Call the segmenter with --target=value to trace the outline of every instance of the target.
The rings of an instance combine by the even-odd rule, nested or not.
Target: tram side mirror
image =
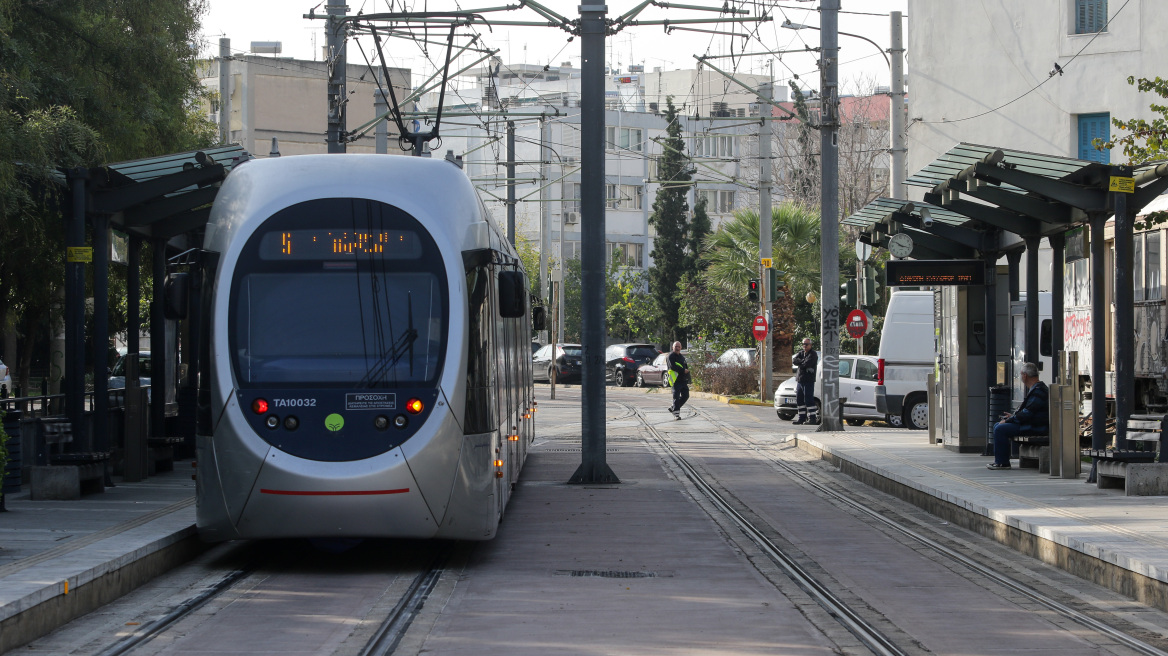
[[[164,286],[164,317],[169,320],[181,320],[187,317],[188,302],[190,286],[190,274],[185,272],[167,274]]]
[[[544,307],[540,306],[536,306],[532,308],[532,324],[533,330],[539,331],[545,329],[546,317],[546,312]]]
[[[500,316],[504,318],[516,318],[523,317],[526,312],[526,298],[527,292],[524,282],[522,273],[518,271],[503,271],[498,274],[499,308]]]

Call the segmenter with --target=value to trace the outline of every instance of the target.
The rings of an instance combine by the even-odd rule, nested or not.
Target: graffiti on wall
[[[1069,351],[1076,351],[1078,355],[1078,366],[1080,375],[1090,375],[1092,351],[1092,323],[1090,309],[1068,310],[1064,315],[1064,348]]]
[[[1163,358],[1165,333],[1163,317],[1164,307],[1163,303],[1135,305],[1135,355],[1134,372],[1136,377],[1160,377],[1164,372],[1165,364]]]

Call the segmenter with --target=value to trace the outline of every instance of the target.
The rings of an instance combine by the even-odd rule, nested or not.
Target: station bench
[[[1011,438],[1014,443],[1018,445],[1019,461],[1019,468],[1037,468],[1039,473],[1050,473],[1050,440],[1049,435],[1020,435]]]
[[[1165,415],[1132,415],[1126,423],[1128,449],[1083,449],[1081,454],[1094,458],[1097,487],[1101,489],[1124,489],[1127,496],[1159,496],[1168,495],[1168,451],[1164,440],[1168,439],[1168,432],[1164,431]]]
[[[110,456],[110,452],[64,452],[65,445],[73,443],[72,424],[67,421],[42,421],[38,431],[38,465],[31,469],[30,496],[35,500],[69,500],[79,498],[81,494],[101,493],[105,491],[105,468]]]
[[[147,464],[147,475],[154,475],[159,472],[168,472],[174,470],[175,448],[184,444],[184,437],[150,437],[147,441],[149,452]]]

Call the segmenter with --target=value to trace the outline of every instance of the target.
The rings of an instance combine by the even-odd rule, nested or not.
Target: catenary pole
[[[907,149],[905,143],[905,125],[904,52],[902,26],[902,14],[898,11],[892,11],[890,15],[891,19],[891,46],[889,50],[891,57],[890,65],[891,69],[890,126],[891,153],[890,192],[892,197],[898,199],[907,199],[905,183],[906,169],[905,161]]]
[[[771,195],[772,177],[771,154],[771,124],[764,119],[759,121],[759,157],[760,175],[759,184],[760,242],[760,259],[772,259],[772,222]],[[763,402],[771,400],[774,356],[774,337],[773,314],[770,310],[775,299],[770,297],[769,272],[766,268],[762,268],[762,288],[761,295],[763,316],[767,318],[769,327],[767,336],[762,344],[763,358],[760,358],[762,388],[760,396]],[[770,108],[769,102],[773,97],[773,82],[766,82],[761,87],[759,93],[765,103],[760,106]]]
[[[550,163],[548,147],[550,127],[546,118],[540,117],[540,211],[541,215],[540,228],[540,259],[539,266],[540,296],[548,298],[548,307],[550,311],[549,278],[548,270],[551,245],[550,227],[551,223],[550,200],[549,186],[548,182],[550,175],[549,167]]]
[[[822,400],[822,413],[819,431],[841,431],[842,427],[839,405],[839,381],[838,374],[840,317],[839,313],[838,192],[838,15],[841,0],[822,0],[820,9],[821,49],[821,167],[821,304]]]
[[[507,219],[507,238],[513,247],[515,243],[515,208],[516,204],[515,183],[515,121],[508,121],[506,129],[506,147],[507,161],[506,166],[507,180],[507,209],[506,213]]]
[[[230,63],[231,59],[230,44],[230,38],[219,38],[219,126],[220,144],[229,144],[230,134],[230,107],[231,103],[230,82]]]
[[[1135,393],[1134,374],[1135,347],[1133,337],[1135,333],[1134,292],[1134,275],[1133,216],[1128,210],[1128,194],[1120,191],[1110,192],[1115,219],[1114,255],[1115,277],[1115,351],[1115,385],[1114,390],[1116,423],[1115,434],[1115,445],[1117,449],[1126,449],[1126,425],[1134,408]],[[1130,177],[1132,173],[1130,168],[1120,166],[1112,168],[1111,177]]]
[[[604,66],[607,6],[600,4],[579,5],[581,46],[581,235],[583,376],[582,387],[582,449],[581,464],[568,482],[580,484],[620,482],[606,462],[605,407],[606,403],[604,350],[605,344],[605,276],[604,257],[605,229],[605,162],[604,158],[605,80]]]
[[[326,136],[328,153],[346,153],[346,145],[343,140],[346,127],[346,114],[345,107],[347,99],[346,82],[347,63],[346,58],[344,28],[341,20],[345,15],[346,9],[345,0],[328,0],[327,8],[328,20],[326,24],[326,41],[327,45],[326,68],[329,79],[328,83],[327,130]]]

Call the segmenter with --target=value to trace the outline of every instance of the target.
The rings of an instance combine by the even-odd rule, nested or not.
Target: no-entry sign
[[[752,331],[755,338],[760,341],[764,340],[767,336],[769,332],[768,322],[764,316],[759,315],[754,318],[752,326]]]
[[[868,315],[864,310],[857,309],[850,312],[846,320],[846,329],[850,337],[858,339],[864,336],[868,331],[870,324]]]

